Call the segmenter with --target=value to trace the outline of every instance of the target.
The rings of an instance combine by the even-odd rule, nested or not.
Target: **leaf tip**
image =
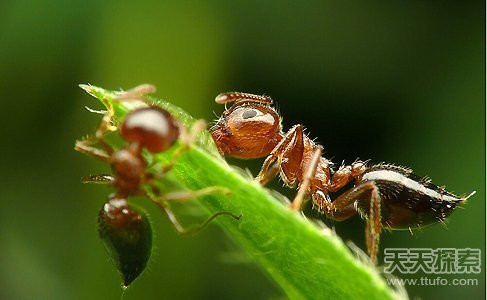
[[[92,86],[89,84],[79,84],[78,86],[82,89],[89,93],[91,90]]]
[[[97,96],[95,94],[96,87],[95,87],[90,84],[79,84],[78,86],[85,91],[90,95],[96,98]]]

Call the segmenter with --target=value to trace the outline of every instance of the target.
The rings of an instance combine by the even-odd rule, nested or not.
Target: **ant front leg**
[[[295,125],[290,129],[272,151],[265,161],[260,171],[255,180],[264,185],[275,177],[278,173],[280,168],[283,163],[283,158],[286,157],[292,158],[285,161],[286,167],[290,172],[287,172],[286,177],[289,182],[285,182],[289,184],[294,184],[297,177],[297,172],[299,169],[303,157],[304,147],[304,129],[302,125]],[[277,158],[278,162],[272,167],[271,166]]]
[[[74,149],[79,152],[89,155],[95,158],[96,159],[106,163],[111,163],[111,154],[113,153],[113,149],[108,145],[106,145],[105,150],[95,147],[91,146],[99,142],[99,140],[93,137],[89,138],[88,138],[76,141]]]
[[[111,124],[114,114],[113,107],[109,104],[107,99],[105,98],[102,100],[107,108],[107,111],[103,117],[95,133],[95,136],[76,141],[75,146],[75,150],[84,153],[104,162],[109,163],[111,162],[111,156],[114,152],[113,148],[104,141],[104,136],[107,131],[115,131],[117,128]],[[93,147],[93,145],[99,143],[104,149]]]
[[[294,210],[300,210],[304,199],[309,192],[308,190],[310,186],[311,182],[315,175],[317,170],[318,165],[320,161],[323,148],[321,146],[317,146],[315,151],[313,153],[311,160],[306,169],[303,180],[300,185],[298,192],[290,206]]]
[[[354,203],[356,202],[364,204],[364,207],[368,207],[368,211],[363,212],[366,217],[366,241],[368,254],[372,262],[375,264],[377,260],[378,249],[380,240],[380,234],[382,229],[381,216],[381,211],[380,207],[381,201],[378,187],[373,181],[369,181],[360,184],[344,193],[332,202],[321,192],[319,191],[313,194],[313,200],[329,218],[334,219],[339,221],[347,219],[356,214]]]
[[[108,131],[115,131],[117,130],[116,126],[111,125],[114,115],[114,111],[113,107],[109,102],[107,97],[101,98],[101,100],[107,109],[95,133],[95,137],[104,147],[109,145],[104,144],[103,138],[104,134]],[[92,92],[92,87],[88,85],[81,85],[79,86],[89,94],[95,96]],[[110,152],[112,148],[108,148],[107,151]],[[87,109],[91,111],[91,109]]]

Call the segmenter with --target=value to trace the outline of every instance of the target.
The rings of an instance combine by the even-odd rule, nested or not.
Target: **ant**
[[[421,178],[413,174],[411,169],[386,163],[370,165],[366,162],[358,160],[350,165],[343,165],[334,172],[332,162],[322,156],[323,147],[312,140],[305,134],[303,125],[299,124],[294,126],[285,134],[282,129],[282,119],[276,110],[272,107],[273,101],[270,97],[237,92],[219,94],[214,101],[219,104],[235,103],[230,108],[226,109],[210,130],[212,136],[221,154],[246,159],[266,157],[260,172],[255,180],[264,185],[278,174],[288,187],[299,187],[298,192],[290,206],[294,210],[300,210],[304,199],[310,195],[314,207],[329,218],[338,221],[343,221],[357,214],[366,220],[366,243],[369,257],[375,265],[377,258],[380,234],[382,229],[409,229],[422,227],[437,222],[442,223],[456,207],[464,203],[475,191],[466,197],[459,197],[431,183],[430,179],[426,177]],[[332,202],[329,193],[341,192]],[[343,192],[342,190],[348,183],[353,183],[353,187]]]
[[[129,205],[128,196],[139,195],[146,196],[165,212],[176,231],[180,234],[196,233],[202,229],[215,218],[221,215],[228,215],[239,221],[240,217],[228,212],[219,212],[211,216],[200,225],[192,229],[185,229],[168,206],[168,201],[184,201],[216,192],[230,193],[226,188],[218,187],[210,187],[195,191],[174,193],[162,195],[155,185],[155,180],[162,177],[173,168],[178,158],[194,143],[197,136],[206,126],[206,122],[202,120],[195,121],[190,132],[166,110],[152,105],[137,108],[128,113],[120,125],[120,135],[127,145],[121,149],[115,151],[104,139],[106,132],[118,130],[111,124],[114,113],[113,108],[105,97],[103,101],[107,107],[107,111],[98,127],[94,136],[76,142],[74,149],[111,165],[114,175],[94,175],[81,179],[86,183],[103,183],[112,184],[117,191],[109,196],[108,200],[101,209],[99,217],[99,227],[100,237],[104,240],[108,250],[115,253],[115,261],[124,278],[123,287],[125,288],[142,273],[150,256],[151,246],[151,238],[150,224],[145,216]],[[179,138],[183,146],[176,150],[170,162],[161,168],[160,173],[154,174],[147,171],[148,164],[141,154],[144,149],[153,154],[164,152],[173,146]],[[155,92],[155,86],[145,84],[119,94],[113,101],[133,101],[138,100],[147,103],[144,95]],[[91,86],[79,85],[84,89],[91,94]],[[152,191],[148,192],[142,189],[143,184],[149,186]],[[93,144],[99,144],[102,148],[94,147]]]

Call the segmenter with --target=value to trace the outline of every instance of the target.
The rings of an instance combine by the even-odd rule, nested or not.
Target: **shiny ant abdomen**
[[[315,207],[329,218],[340,221],[347,219],[357,214],[366,219],[366,240],[368,253],[372,261],[376,263],[381,228],[396,229],[412,229],[438,222],[443,222],[451,212],[474,193],[466,197],[460,197],[448,192],[444,189],[432,184],[428,178],[421,178],[413,174],[411,170],[390,164],[369,165],[365,162],[357,161],[350,165],[343,165],[334,172],[332,162],[322,156],[323,147],[315,143],[305,134],[303,125],[295,125],[286,133],[282,132],[281,118],[274,108],[270,97],[236,92],[217,95],[215,101],[220,104],[235,103],[226,110],[210,130],[213,138],[221,154],[244,159],[267,157],[256,180],[264,184],[279,174],[284,183],[291,187],[299,186],[297,195],[291,204],[291,209],[300,210],[305,197],[310,196]],[[351,182],[354,186],[345,192],[341,190]],[[337,193],[338,197],[331,201],[330,194]]]

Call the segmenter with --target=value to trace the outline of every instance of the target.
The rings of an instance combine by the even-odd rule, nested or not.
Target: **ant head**
[[[171,147],[179,137],[179,128],[175,119],[165,110],[158,107],[152,106],[134,110],[127,115],[121,127],[121,134],[124,139],[130,142],[138,143],[142,147],[153,153],[156,153],[164,151]]]
[[[222,154],[247,159],[267,156],[277,144],[281,138],[281,124],[279,115],[270,105],[272,102],[272,98],[240,93],[230,93],[217,96],[216,101],[218,103],[236,102],[231,108],[226,110],[218,121],[210,130],[213,138]]]

